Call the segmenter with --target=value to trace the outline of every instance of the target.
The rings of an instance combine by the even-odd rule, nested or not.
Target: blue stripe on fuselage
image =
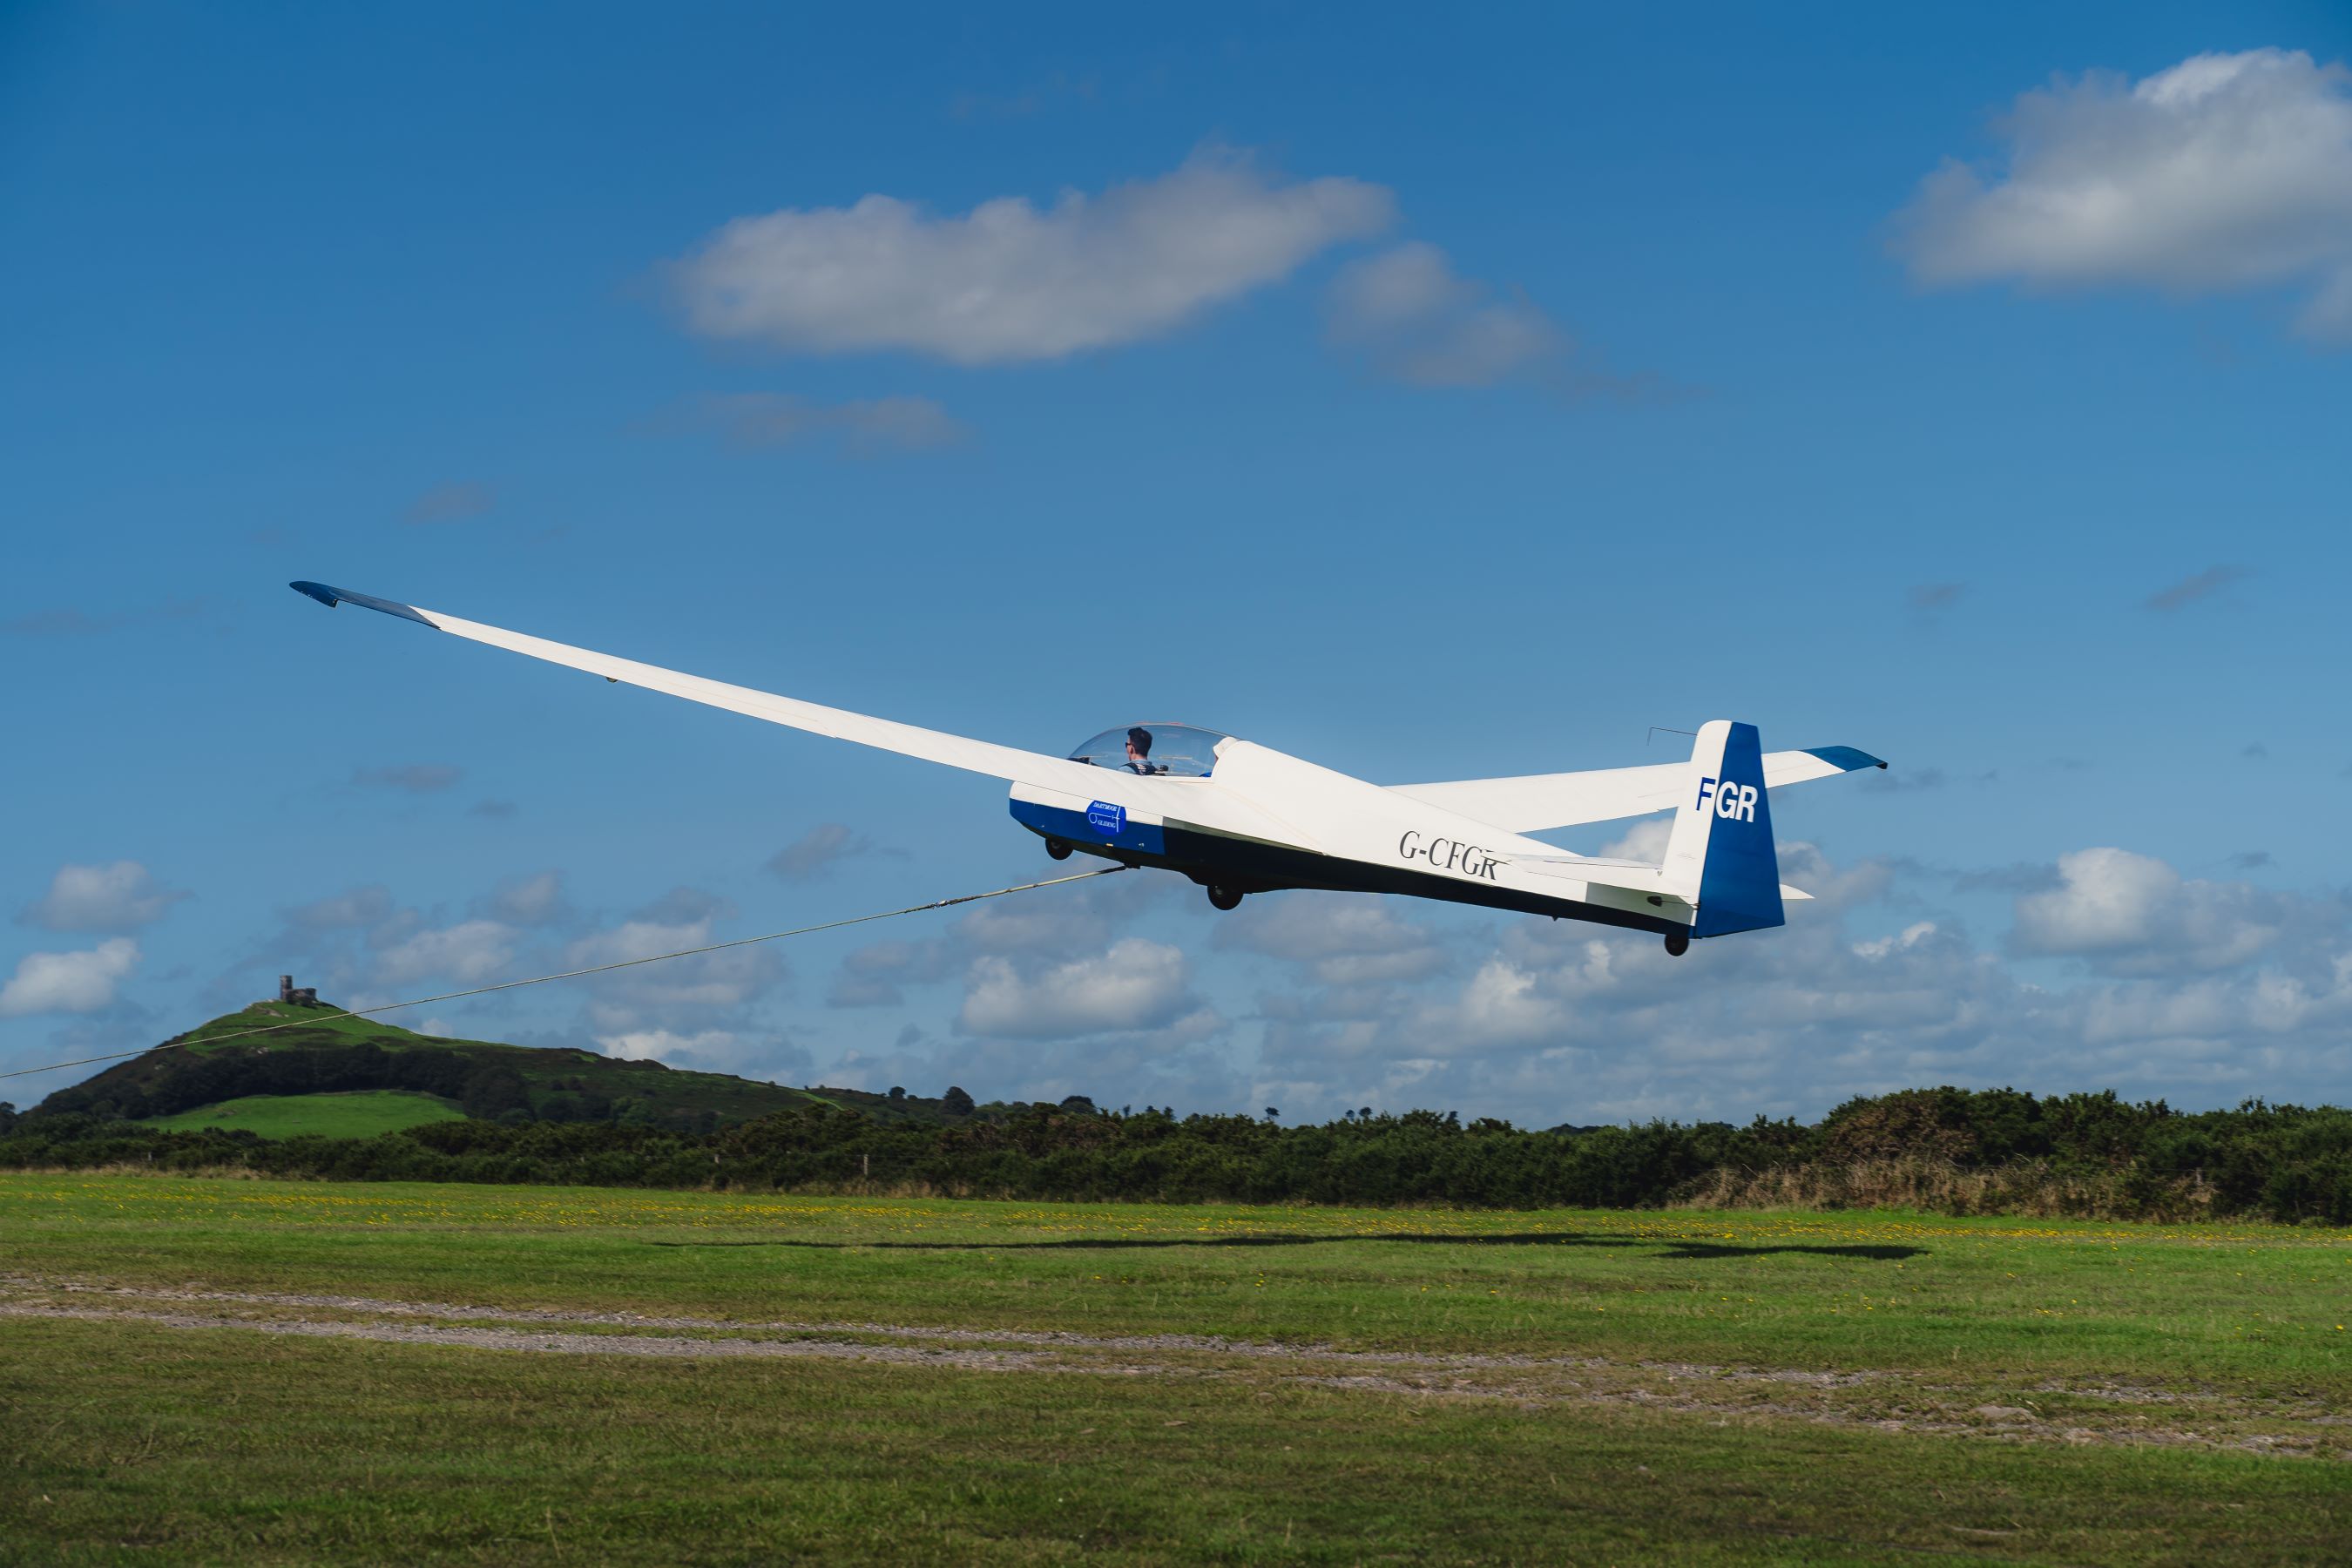
[[[1015,799],[1010,802],[1010,811],[1014,819],[1034,831],[1079,846],[1122,849],[1157,856],[1166,854],[1164,831],[1160,826],[1137,823],[1130,817],[1119,833],[1105,834],[1089,822],[1089,814]]]

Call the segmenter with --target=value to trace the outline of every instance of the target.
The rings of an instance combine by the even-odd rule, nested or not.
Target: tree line
[[[2042,1098],[2020,1091],[1937,1088],[1852,1100],[1815,1124],[1767,1120],[1530,1130],[1442,1112],[1352,1113],[1318,1125],[1282,1126],[1270,1117],[1095,1111],[1081,1102],[1014,1108],[939,1124],[886,1121],[818,1105],[701,1132],[619,1121],[451,1121],[368,1139],[264,1138],[216,1130],[166,1131],[61,1106],[22,1116],[0,1105],[0,1170],[139,1166],[191,1173],[230,1168],[289,1177],[806,1192],[901,1192],[1016,1199],[1624,1208],[1679,1205],[1856,1206],[1892,1203],[1945,1211],[2169,1219],[2240,1217],[2352,1225],[2352,1110],[2247,1102],[2233,1110],[2188,1113],[2103,1092]]]

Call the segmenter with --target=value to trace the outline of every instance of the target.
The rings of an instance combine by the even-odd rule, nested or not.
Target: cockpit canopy
[[[1157,723],[1125,727],[1103,731],[1072,752],[1070,760],[1129,773],[1176,777],[1208,777],[1214,764],[1216,745],[1229,737],[1222,733],[1186,725]]]

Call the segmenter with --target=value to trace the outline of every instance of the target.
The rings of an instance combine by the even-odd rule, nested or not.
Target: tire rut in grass
[[[1388,1352],[1186,1334],[1120,1334],[845,1322],[793,1322],[398,1300],[354,1295],[144,1287],[0,1274],[0,1316],[124,1322],[167,1329],[217,1329],[486,1350],[663,1358],[815,1359],[961,1371],[1247,1380],[1404,1396],[1508,1401],[1529,1408],[1572,1404],[1994,1440],[2226,1448],[2260,1454],[2352,1460],[2339,1417],[2322,1405],[2293,1406],[2108,1380],[2077,1388],[2040,1380],[2030,1388],[1940,1383],[1899,1371],[1769,1368],[1505,1353]],[[2124,1423],[2040,1409],[2053,1394],[2123,1407]],[[247,1310],[155,1310],[156,1304]]]

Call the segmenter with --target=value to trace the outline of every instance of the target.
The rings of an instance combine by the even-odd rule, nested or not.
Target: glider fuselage
[[[1228,737],[1217,744],[1213,769],[1207,776],[1139,778],[1116,768],[1102,768],[1105,800],[1015,782],[1010,813],[1058,852],[1078,851],[1125,864],[1174,869],[1211,890],[1212,898],[1294,889],[1397,894],[1665,933],[1688,930],[1689,910],[1665,895],[1593,884],[1574,877],[1575,860],[1556,847],[1412,799],[1396,792],[1261,745]],[[1150,805],[1135,804],[1138,784],[1148,786]]]

